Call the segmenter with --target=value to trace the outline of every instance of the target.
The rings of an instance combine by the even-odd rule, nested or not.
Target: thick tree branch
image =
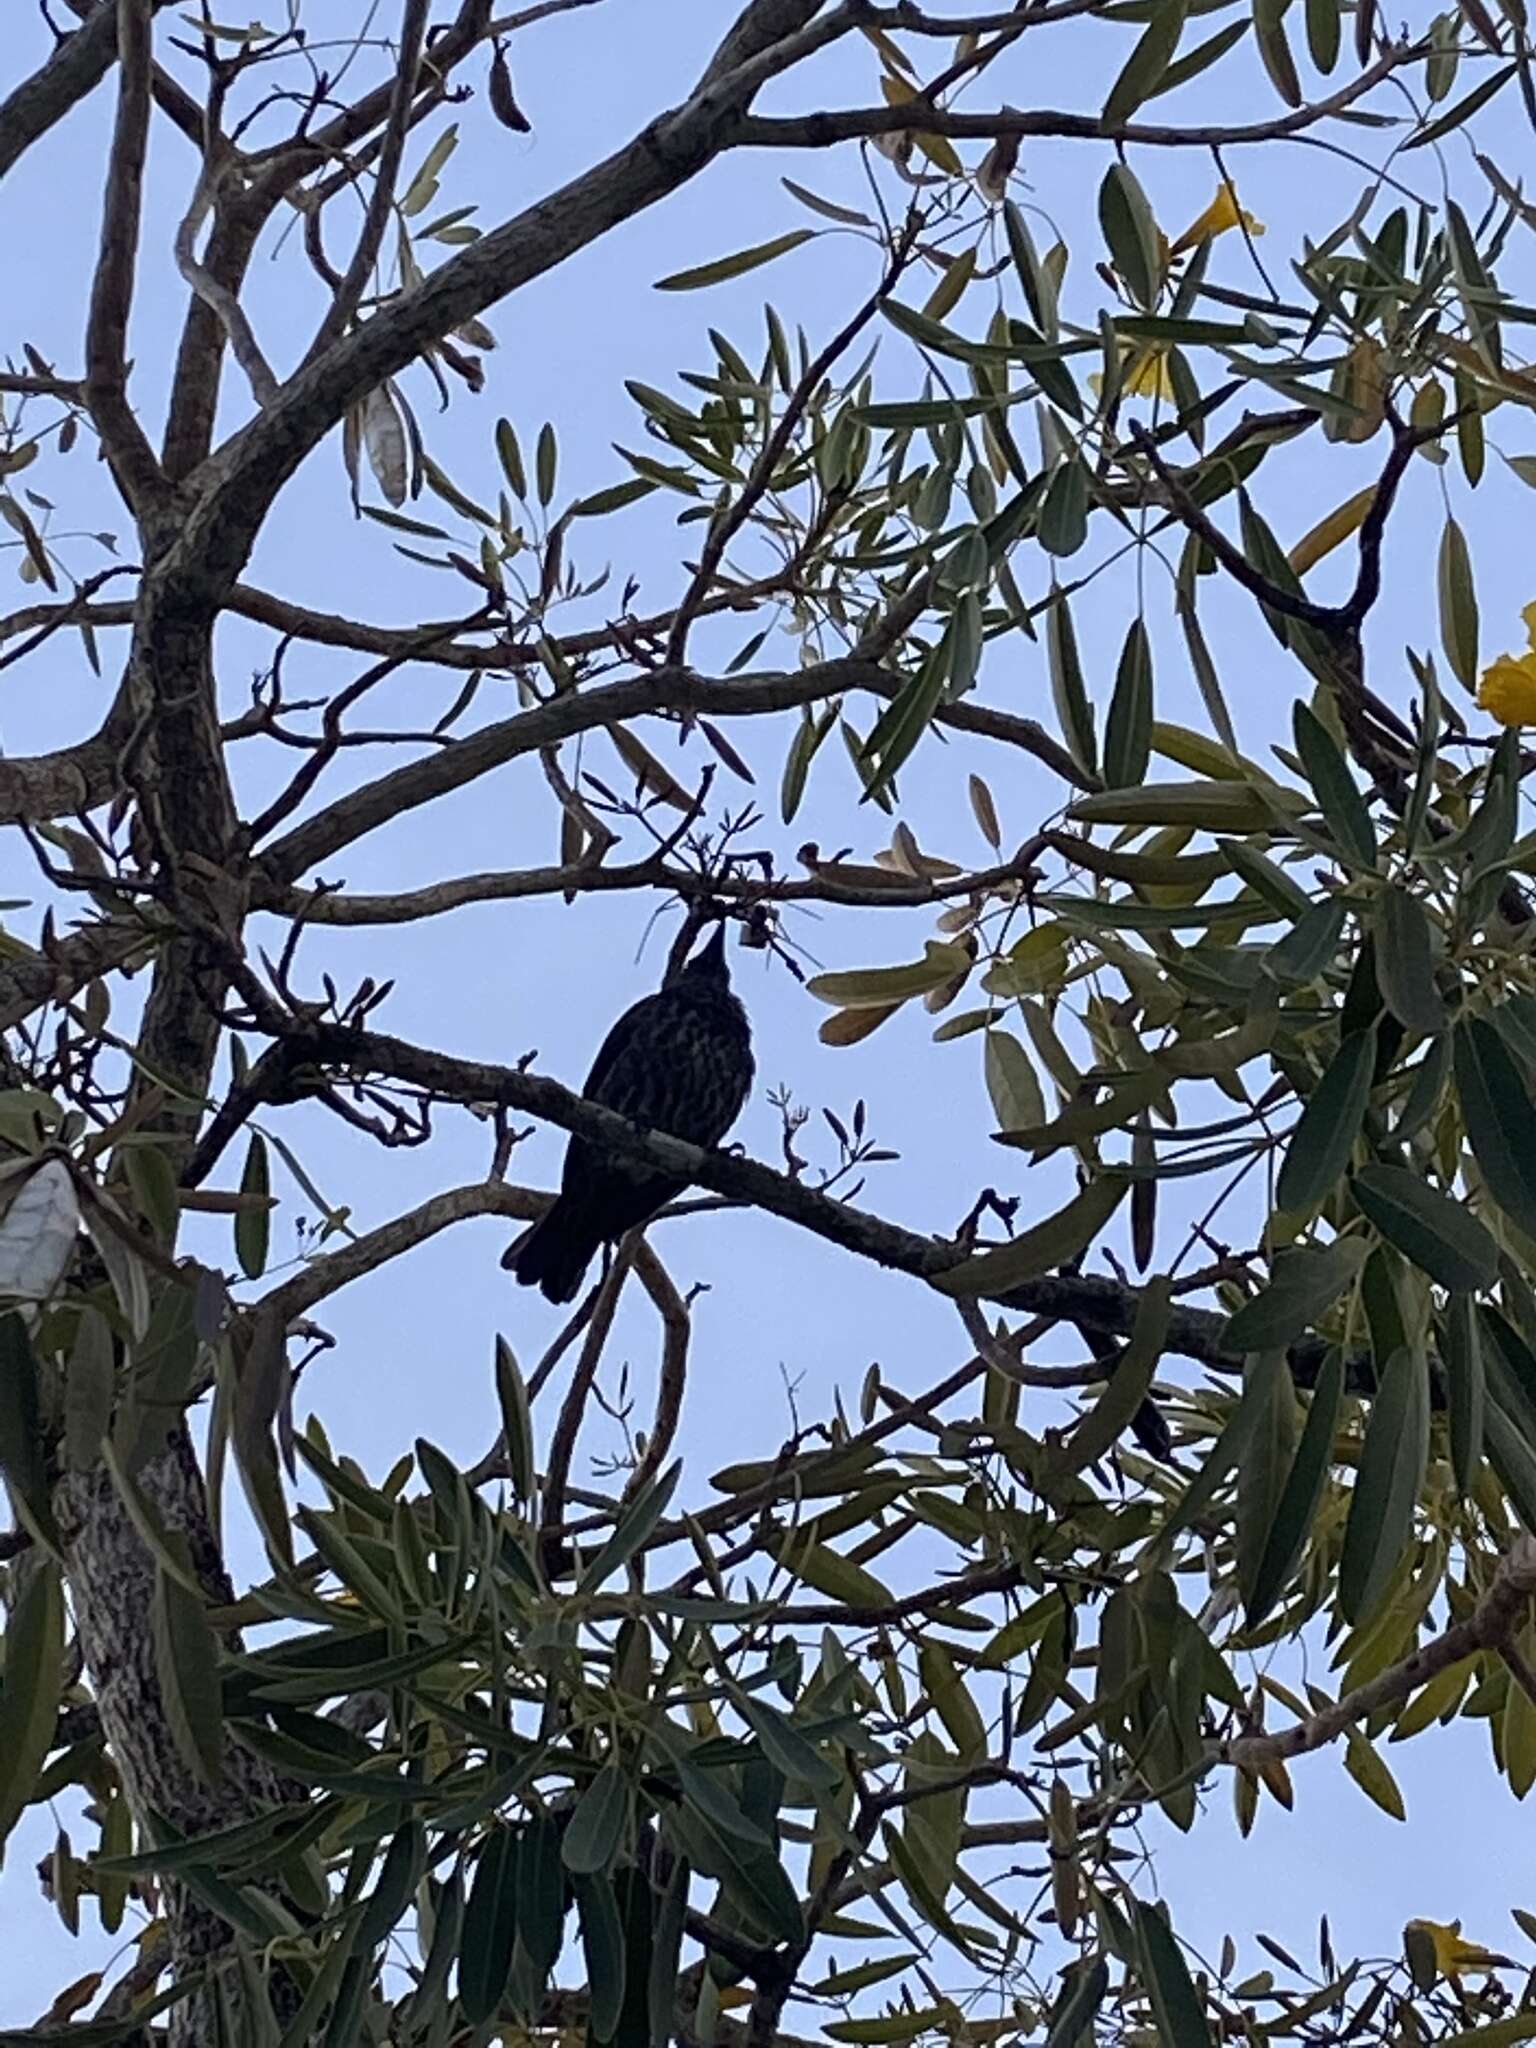
[[[87,924],[78,931],[54,941],[50,949],[27,957],[0,962],[0,1030],[9,1029],[45,1003],[64,1003],[91,981],[106,973],[122,971],[139,956],[147,956],[162,941],[142,925],[128,920],[111,919]]]
[[[116,0],[100,0],[84,27],[61,40],[46,62],[0,101],[0,179],[33,143],[49,131],[105,77],[117,58],[119,21]],[[168,0],[150,0],[155,10],[167,4]]]

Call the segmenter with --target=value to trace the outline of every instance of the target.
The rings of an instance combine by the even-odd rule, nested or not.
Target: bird
[[[588,1099],[622,1115],[638,1126],[706,1148],[716,1147],[735,1122],[749,1095],[754,1072],[750,1026],[744,1007],[731,990],[723,920],[671,982],[632,1005],[605,1037],[581,1092]],[[524,1286],[538,1286],[552,1304],[572,1301],[596,1252],[654,1215],[687,1186],[687,1180],[614,1156],[575,1134],[568,1141],[559,1196],[543,1217],[504,1253],[501,1264]]]

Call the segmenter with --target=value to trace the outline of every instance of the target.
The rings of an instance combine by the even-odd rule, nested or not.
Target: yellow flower
[[[1506,727],[1536,725],[1536,649],[1521,656],[1501,655],[1484,671],[1476,700],[1497,722]]]
[[[1177,255],[1221,233],[1241,225],[1251,237],[1259,237],[1265,233],[1265,228],[1254,216],[1240,207],[1234,188],[1229,181],[1223,181],[1214,199],[1171,246],[1170,254]]]
[[[1523,608],[1521,616],[1526,625],[1528,634],[1528,644],[1532,650],[1536,650],[1536,602],[1532,602]]]
[[[1427,1935],[1433,1947],[1436,1967],[1442,1976],[1451,1980],[1470,1970],[1486,1971],[1498,1967],[1502,1959],[1480,1945],[1461,1939],[1461,1920],[1445,1924],[1417,1918],[1408,1924]]]
[[[1165,348],[1146,348],[1131,358],[1123,379],[1122,389],[1126,396],[1174,400],[1175,394]],[[1089,377],[1090,388],[1096,393],[1102,388],[1102,374],[1094,371]]]

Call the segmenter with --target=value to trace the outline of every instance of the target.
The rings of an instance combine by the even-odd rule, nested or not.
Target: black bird
[[[583,1096],[624,1116],[640,1127],[712,1149],[731,1128],[748,1096],[754,1071],[749,1024],[744,1008],[730,990],[723,922],[670,985],[634,1004],[610,1029],[583,1087]],[[596,1251],[652,1216],[688,1184],[640,1163],[622,1161],[574,1135],[568,1143],[560,1195],[539,1222],[504,1253],[502,1262],[522,1285],[538,1285],[552,1303],[572,1300]]]

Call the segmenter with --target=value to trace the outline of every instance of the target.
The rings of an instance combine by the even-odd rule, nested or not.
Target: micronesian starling
[[[706,1148],[714,1148],[731,1128],[746,1101],[754,1073],[749,1023],[743,1006],[730,989],[723,922],[670,985],[634,1004],[610,1029],[583,1087],[583,1096],[622,1115],[638,1126]],[[510,1247],[501,1260],[522,1285],[538,1285],[552,1303],[571,1301],[597,1249],[650,1218],[688,1184],[640,1163],[626,1162],[573,1135],[567,1147],[560,1196],[533,1229]]]

